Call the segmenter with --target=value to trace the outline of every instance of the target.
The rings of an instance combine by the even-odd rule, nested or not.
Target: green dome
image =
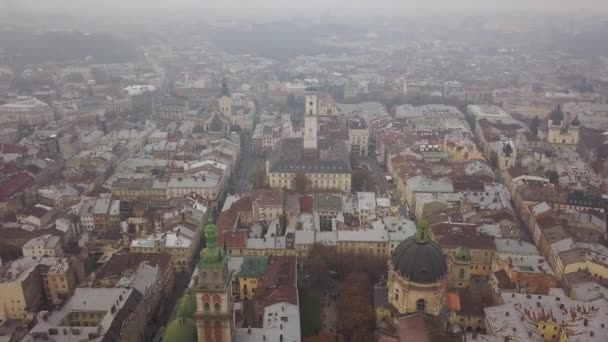
[[[196,301],[194,293],[189,289],[187,289],[183,296],[180,299],[178,305],[176,316],[178,318],[193,318],[194,314],[196,311]]]
[[[179,318],[172,321],[167,328],[164,335],[163,342],[197,342],[198,340],[196,324],[192,319],[188,318]]]
[[[206,247],[211,248],[216,247],[217,245],[217,228],[212,219],[210,219],[204,230],[205,234],[206,242]]]
[[[471,261],[471,256],[469,251],[468,250],[468,249],[462,247],[458,247],[455,251],[454,254],[455,260],[467,262]]]

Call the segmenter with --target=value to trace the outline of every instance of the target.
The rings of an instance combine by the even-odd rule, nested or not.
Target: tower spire
[[[430,242],[429,223],[425,218],[421,218],[418,223],[417,228],[416,238],[416,242],[421,243],[426,243]]]
[[[227,84],[225,76],[222,76],[222,85],[221,96],[225,96],[230,97],[230,91]]]

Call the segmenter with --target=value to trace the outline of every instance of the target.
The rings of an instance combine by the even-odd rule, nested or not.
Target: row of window
[[[205,302],[203,306],[204,306],[204,311],[206,312],[210,312],[211,310],[211,308],[210,303]],[[215,303],[214,306],[214,311],[216,312],[220,312],[221,310],[221,304],[219,303]]]

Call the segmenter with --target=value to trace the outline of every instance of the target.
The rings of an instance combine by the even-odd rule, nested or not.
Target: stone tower
[[[501,170],[506,170],[515,166],[516,160],[517,152],[514,145],[512,141],[502,142],[502,147],[498,159],[498,165]]]
[[[318,99],[316,94],[307,94],[306,97],[305,129],[304,138],[304,152],[306,159],[316,158],[317,148],[317,121]]]
[[[232,100],[231,98],[229,89],[225,80],[225,78],[222,83],[222,87],[221,96],[218,102],[220,111],[224,116],[229,117],[232,115]]]
[[[217,232],[217,228],[211,221],[205,228],[205,234],[207,243],[207,247],[201,252],[198,270],[198,280],[195,287],[196,297],[196,311],[195,315],[198,339],[199,342],[231,342],[233,329],[232,312],[233,302],[231,285],[232,283],[232,272],[228,270],[227,265],[228,258],[226,249],[218,248],[216,244]]]
[[[450,287],[459,288],[464,288],[468,286],[470,279],[471,257],[469,252],[466,248],[458,247],[450,257],[448,265],[449,265],[449,283]]]

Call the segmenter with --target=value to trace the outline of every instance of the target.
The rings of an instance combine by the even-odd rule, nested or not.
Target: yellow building
[[[55,262],[49,266],[45,266],[41,267],[41,274],[47,300],[47,302],[54,305],[58,305],[67,301],[73,294],[78,283],[83,280],[85,276],[84,267],[79,261],[66,258],[58,258]]]
[[[448,258],[457,257],[458,252],[461,248],[465,248],[470,256],[470,275],[490,276],[492,273],[492,265],[496,249],[493,236],[477,233],[477,226],[473,224],[443,222],[432,225],[433,238],[441,247],[445,254]]]
[[[346,173],[342,174],[338,173],[314,173],[313,166],[310,173],[303,173],[307,182],[307,189],[324,190],[336,190],[342,192],[351,192],[351,173]],[[268,172],[268,184],[273,188],[279,188],[296,189],[296,176],[300,173],[292,172],[285,171],[287,172]]]
[[[55,258],[41,258],[37,260],[33,258],[22,258],[0,268],[0,317],[24,321],[28,321],[38,310],[44,299],[44,289],[43,291],[39,266],[42,260],[47,261]]]
[[[591,250],[583,248],[577,248],[565,251],[559,253],[556,259],[556,272],[559,277],[563,277],[568,274],[580,271],[584,271],[597,278],[608,279],[608,262],[605,256]]]
[[[387,255],[389,248],[389,239],[387,231],[376,229],[364,229],[360,230],[341,230],[337,232],[337,250],[341,253],[365,254],[372,255]]]
[[[266,271],[268,264],[268,258],[264,256],[259,257],[244,257],[240,270],[237,276],[239,287],[239,298],[242,300],[252,300],[259,282]]]

